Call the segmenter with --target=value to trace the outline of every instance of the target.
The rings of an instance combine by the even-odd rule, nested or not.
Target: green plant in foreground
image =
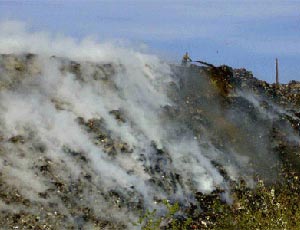
[[[294,191],[288,184],[281,187],[277,187],[273,186],[267,187],[260,183],[255,190],[248,191],[244,193],[240,194],[240,196],[235,199],[235,203],[229,209],[227,204],[221,204],[217,201],[212,208],[221,210],[217,214],[216,221],[211,229],[218,230],[300,230],[300,208],[299,187],[295,187]],[[297,182],[297,186],[299,186],[298,181]],[[223,208],[219,209],[221,205]]]
[[[167,209],[167,213],[162,217],[157,217],[156,212],[156,210],[152,211],[147,211],[144,215],[140,217],[137,224],[142,226],[142,230],[159,230],[164,225],[166,229],[177,230],[188,230],[192,221],[191,217],[184,220],[183,221],[176,218],[176,214],[180,211],[180,207],[178,202],[171,204],[166,200],[164,200],[163,203]]]
[[[206,210],[201,212],[198,216],[183,211],[178,203],[172,204],[166,201],[163,202],[167,210],[166,214],[162,217],[158,217],[156,211],[148,212],[140,218],[139,224],[143,230],[158,230],[162,229],[177,230],[199,229],[220,230],[300,230],[300,181],[298,177],[289,177],[285,183],[266,186],[262,181],[259,181],[255,189],[249,189],[242,186],[238,186],[232,189],[233,204],[228,204],[223,202],[219,199],[214,199],[212,203],[201,203],[202,207],[206,207]],[[194,218],[187,218],[183,219],[177,218],[179,213],[185,213],[186,216]]]

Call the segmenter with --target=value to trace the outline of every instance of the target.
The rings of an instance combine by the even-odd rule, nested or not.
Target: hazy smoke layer
[[[213,190],[215,186],[223,184],[223,178],[207,158],[202,154],[197,142],[190,136],[177,136],[172,134],[172,127],[165,123],[163,107],[173,105],[166,95],[166,89],[171,81],[170,67],[160,61],[157,57],[114,46],[110,44],[98,44],[90,40],[77,43],[68,38],[50,38],[44,33],[28,33],[21,24],[14,22],[7,22],[0,25],[0,53],[17,55],[1,55],[1,89],[0,93],[1,145],[1,169],[4,182],[18,190],[21,196],[33,202],[44,202],[45,198],[48,202],[63,203],[59,201],[62,197],[56,193],[50,193],[58,183],[68,187],[68,192],[73,194],[72,188],[78,190],[77,186],[82,186],[76,205],[89,206],[95,214],[104,217],[111,215],[122,218],[120,211],[127,208],[134,212],[136,206],[152,207],[154,201],[175,196],[179,198],[191,190],[207,192]],[[59,211],[68,213],[68,217],[72,222],[73,214],[68,208],[58,207]],[[112,202],[117,202],[113,208],[108,209]]]
[[[252,145],[245,140],[246,136],[241,132],[227,136],[231,140],[236,139],[223,148],[217,145],[214,139],[225,133],[229,133],[231,127],[224,124],[231,123],[245,131],[254,132],[261,125],[250,122],[243,126],[246,113],[236,116],[235,110],[221,110],[218,101],[206,104],[202,99],[198,102],[209,123],[213,123],[211,131],[201,123],[186,122],[191,115],[187,108],[183,113],[169,112],[179,107],[184,108],[189,92],[179,90],[179,78],[175,78],[170,66],[153,56],[109,44],[100,44],[88,39],[78,43],[69,38],[52,37],[44,33],[28,32],[24,26],[16,22],[0,23],[0,53],[5,54],[0,57],[0,156],[1,181],[11,188],[16,189],[21,197],[33,203],[30,207],[18,204],[2,206],[2,209],[25,210],[33,213],[40,212],[39,208],[52,209],[53,203],[56,210],[64,215],[65,225],[89,226],[80,213],[84,206],[97,218],[106,219],[127,220],[138,214],[138,210],[155,206],[156,201],[168,198],[182,199],[197,191],[209,192],[218,187],[226,189],[226,181],[216,165],[222,164],[232,181],[258,169],[247,164],[258,155],[258,150],[262,155],[270,153],[262,143],[266,140],[265,132],[270,128],[265,126],[259,130],[262,136]],[[209,83],[203,80],[196,90],[205,92]],[[173,86],[181,98],[167,96]],[[201,130],[201,137],[195,135],[197,128]],[[247,101],[255,102],[248,96]]]

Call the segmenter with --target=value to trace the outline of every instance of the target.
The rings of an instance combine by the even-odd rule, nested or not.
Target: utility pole
[[[278,62],[278,58],[276,58],[276,85],[279,86],[279,73]]]

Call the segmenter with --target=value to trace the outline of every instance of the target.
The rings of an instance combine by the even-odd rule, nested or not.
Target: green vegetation
[[[178,202],[172,205],[167,202],[164,202],[168,211],[166,215],[162,217],[157,217],[156,212],[149,212],[140,218],[139,224],[141,224],[143,230],[151,230],[168,229],[172,230],[191,229],[229,230],[300,230],[300,181],[298,176],[290,175],[285,182],[271,185],[265,185],[262,181],[258,181],[256,188],[252,189],[247,188],[243,183],[233,186],[231,195],[233,199],[232,204],[228,204],[222,201],[218,195],[211,199],[206,198],[213,195],[202,195],[202,202],[201,207],[206,207],[195,216],[195,212],[190,209],[182,210]],[[181,213],[181,216],[190,216],[190,218],[179,218],[178,213]]]
[[[156,214],[156,210],[152,211],[153,212],[147,211],[145,215],[141,216],[137,224],[142,225],[142,230],[158,230],[162,228],[165,228],[175,230],[186,230],[190,229],[190,226],[192,222],[192,218],[185,218],[184,220],[176,218],[176,214],[180,211],[180,208],[179,203],[171,204],[166,200],[164,200],[163,203],[166,207],[167,208],[167,212],[165,216],[161,217],[157,217]]]
[[[257,229],[262,230],[300,230],[300,198],[298,194],[300,189],[298,180],[292,181],[298,185],[296,186],[289,186],[288,184],[279,186],[265,186],[262,182],[258,183],[257,188],[254,190],[245,191],[241,190],[237,193],[235,193],[236,197],[234,202],[231,206],[221,203],[217,200],[214,204],[213,208],[216,212],[217,216],[216,221],[211,229],[218,230],[240,230],[238,229],[249,230]]]

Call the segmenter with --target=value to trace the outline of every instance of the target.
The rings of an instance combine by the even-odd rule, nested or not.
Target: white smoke
[[[194,192],[208,193],[217,188],[227,189],[228,178],[238,181],[242,176],[251,187],[254,183],[251,176],[256,173],[273,178],[273,169],[268,166],[277,164],[278,160],[271,150],[269,136],[273,127],[273,120],[279,119],[279,114],[285,112],[280,107],[268,102],[272,109],[266,109],[261,106],[263,99],[253,93],[237,92],[236,96],[243,99],[238,107],[223,108],[216,89],[209,87],[210,83],[197,73],[184,81],[189,86],[180,91],[183,101],[178,104],[168,96],[171,85],[176,85],[170,66],[155,56],[143,53],[111,43],[101,43],[89,38],[78,41],[68,37],[52,35],[45,32],[33,32],[25,25],[19,22],[8,21],[0,23],[0,54],[13,54],[0,56],[0,167],[1,171],[0,178],[9,188],[18,190],[19,196],[36,204],[28,210],[33,213],[38,212],[38,205],[53,202],[58,203],[58,210],[67,216],[67,222],[81,224],[74,216],[74,210],[64,207],[63,194],[73,201],[72,205],[82,207],[88,206],[98,218],[119,220],[126,223],[137,215],[137,210],[156,208],[156,201],[167,198],[184,199]],[[190,122],[191,106],[185,106],[193,100],[193,94],[198,90],[204,91],[199,94],[199,111],[198,118],[206,120],[208,124]],[[169,108],[175,108],[179,105],[187,110],[178,115],[184,117],[172,120],[165,111]],[[7,204],[2,209],[18,211],[26,209],[25,205]],[[200,136],[194,136],[188,125],[199,125]],[[293,134],[288,137],[294,141],[299,141],[299,137]],[[293,133],[290,127],[286,133]],[[222,173],[219,166],[226,171]]]
[[[22,195],[33,201],[39,200],[38,195],[51,187],[51,181],[45,176],[39,175],[35,168],[41,158],[48,159],[52,162],[55,177],[64,181],[80,179],[82,175],[88,172],[92,177],[90,186],[94,186],[96,190],[86,190],[83,200],[92,206],[93,210],[104,217],[109,208],[109,203],[104,196],[94,192],[98,190],[108,192],[112,189],[119,189],[125,193],[132,188],[142,196],[144,204],[149,207],[154,206],[153,199],[162,199],[172,195],[149,182],[150,174],[146,169],[150,164],[154,154],[152,143],[169,154],[171,165],[167,170],[173,170],[181,176],[181,182],[173,195],[180,196],[183,190],[188,192],[191,188],[203,192],[209,192],[224,183],[223,178],[207,157],[202,154],[197,142],[188,136],[174,140],[168,130],[171,130],[161,117],[163,106],[172,105],[166,94],[166,88],[171,81],[170,67],[156,56],[144,54],[133,50],[108,43],[98,43],[88,38],[79,42],[66,37],[50,35],[44,32],[29,32],[25,25],[15,22],[5,22],[0,24],[0,54],[20,54],[33,53],[38,55],[31,64],[27,64],[26,74],[21,77],[17,74],[9,76],[10,68],[21,60],[15,60],[2,66],[1,76],[5,81],[0,93],[0,116],[1,134],[5,140],[2,146],[4,154],[0,164],[7,183],[18,188]],[[114,141],[125,143],[132,149],[131,153],[118,154],[112,158],[105,152],[105,148],[96,144],[94,138],[76,121],[80,117],[86,122],[92,119],[100,119]],[[70,60],[76,61],[80,66],[80,74],[62,70],[70,64]],[[66,152],[66,147],[77,153],[84,154],[88,163],[83,163]],[[122,111],[126,121],[118,122],[111,113],[112,110]],[[24,143],[11,144],[8,139],[17,136],[24,138]],[[119,211],[111,208],[110,213],[115,217],[122,216]],[[104,65],[109,65],[112,73],[105,73]],[[35,149],[41,144],[45,150],[39,152]]]

